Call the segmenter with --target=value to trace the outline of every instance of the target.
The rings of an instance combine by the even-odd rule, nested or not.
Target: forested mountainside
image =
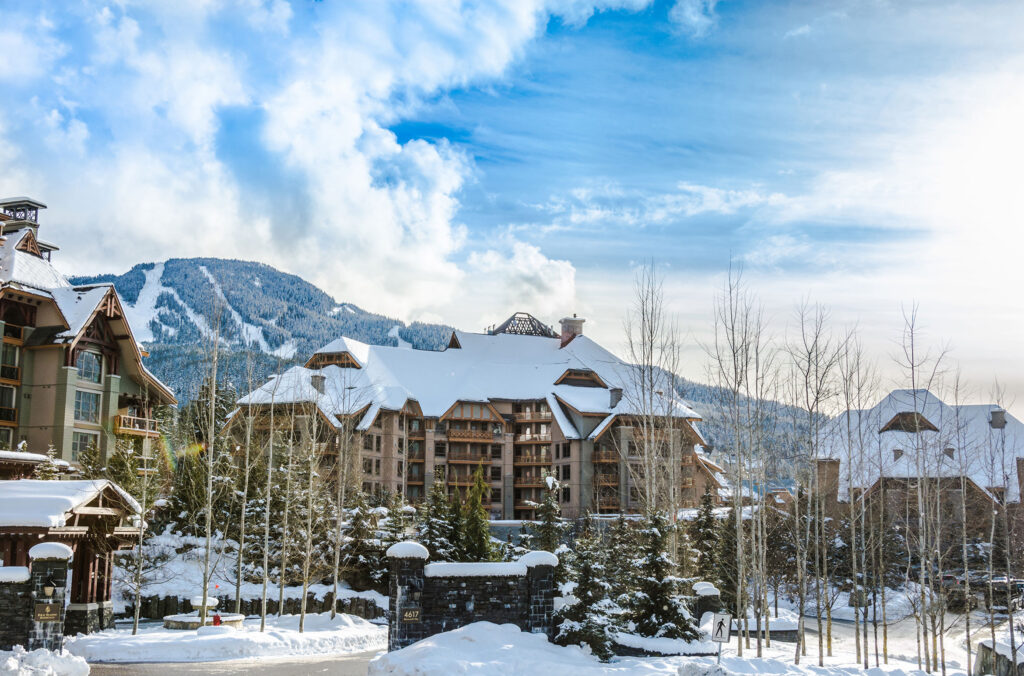
[[[124,274],[71,277],[71,284],[113,283],[123,300],[137,338],[151,352],[146,365],[184,400],[191,399],[208,368],[206,362],[213,334],[220,335],[222,373],[227,374],[230,385],[240,391],[259,384],[270,374],[305,360],[314,351],[342,334],[370,344],[391,345],[407,344],[418,349],[440,349],[447,343],[452,327],[419,323],[408,324],[337,300],[301,278],[255,262],[209,258],[188,258],[138,264]]]

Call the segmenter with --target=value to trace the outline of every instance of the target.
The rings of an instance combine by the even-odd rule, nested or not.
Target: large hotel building
[[[472,486],[474,471],[481,465],[489,484],[490,515],[495,519],[530,519],[543,495],[548,474],[559,479],[562,514],[637,512],[642,507],[634,484],[640,468],[638,410],[632,367],[582,334],[583,319],[563,318],[560,335],[527,313],[518,313],[485,334],[454,331],[444,351],[425,351],[406,347],[372,346],[343,337],[313,353],[304,366],[291,368],[241,399],[231,424],[237,437],[246,421],[257,421],[251,429],[267,430],[273,410],[275,430],[290,430],[289,439],[312,437],[331,458],[347,438],[360,455],[352,471],[361,472],[363,490],[403,492],[411,503],[422,499],[434,481],[444,481],[451,495]],[[672,444],[681,466],[658,468],[663,477],[677,476],[682,506],[696,506],[707,485],[720,504],[729,491],[721,469],[704,454],[698,414],[680,399],[652,393],[662,425],[650,435]]]
[[[89,446],[97,446],[103,460],[113,451],[119,438],[143,451],[161,434],[153,414],[153,407],[176,404],[173,392],[142,365],[145,353],[134,337],[119,297],[112,284],[72,285],[50,262],[58,247],[39,237],[39,213],[46,205],[25,196],[0,200],[0,337],[0,477],[15,477],[30,474],[40,455],[52,444],[58,458],[73,462]],[[15,452],[15,448],[33,451],[37,458]]]

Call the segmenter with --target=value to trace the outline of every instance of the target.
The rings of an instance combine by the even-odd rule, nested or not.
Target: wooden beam
[[[90,507],[85,506],[81,507],[73,508],[72,512],[76,514],[87,515],[110,516],[122,516],[125,512],[120,509],[108,507]]]

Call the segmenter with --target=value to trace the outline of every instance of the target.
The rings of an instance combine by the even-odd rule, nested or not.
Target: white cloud
[[[684,32],[696,38],[703,37],[713,28],[717,20],[715,9],[718,0],[677,0],[669,12],[669,19]]]
[[[783,38],[786,39],[808,35],[811,31],[811,26],[808,24],[804,24],[789,30],[784,34]]]
[[[526,310],[543,318],[561,316],[574,310],[576,303],[575,267],[568,261],[548,259],[535,245],[512,239],[505,242],[502,250],[492,249],[471,254],[469,260],[470,269],[477,273],[487,286],[481,296],[489,302],[481,306],[489,313],[489,320],[493,322],[495,316],[507,315],[519,310]]]

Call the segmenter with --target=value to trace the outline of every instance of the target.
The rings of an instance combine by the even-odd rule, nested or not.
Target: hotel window
[[[381,460],[377,458],[374,462],[374,474],[378,476],[381,474]]]
[[[372,459],[366,457],[363,461],[363,472],[366,474],[371,474],[373,466],[372,463]]]
[[[76,363],[79,379],[87,382],[100,383],[102,374],[102,366],[101,357],[93,352],[84,351],[79,353]]]
[[[491,445],[491,459],[501,459],[502,455],[502,445]]]
[[[0,428],[0,450],[11,450],[13,438],[13,428]]]
[[[491,503],[499,503],[502,501],[501,494],[501,489],[493,488],[490,492],[490,499]]]
[[[80,454],[86,451],[90,446],[98,444],[98,435],[79,432],[73,432],[72,443],[72,450],[71,457],[72,461],[78,461]]]
[[[561,465],[561,481],[569,481],[571,478],[571,465]]]
[[[443,442],[435,442],[434,453],[435,457],[445,457],[446,453],[446,444]]]
[[[491,467],[491,472],[490,481],[501,481],[501,467]]]
[[[99,422],[100,401],[100,393],[77,390],[75,397],[74,419],[78,421],[97,423]]]
[[[0,386],[0,419],[9,422],[16,422],[16,409],[15,405],[16,395],[16,388],[9,386]]]
[[[570,487],[566,487],[562,489],[561,501],[566,503],[570,501]]]
[[[369,435],[363,436],[363,449],[367,451],[373,451],[373,437]]]

